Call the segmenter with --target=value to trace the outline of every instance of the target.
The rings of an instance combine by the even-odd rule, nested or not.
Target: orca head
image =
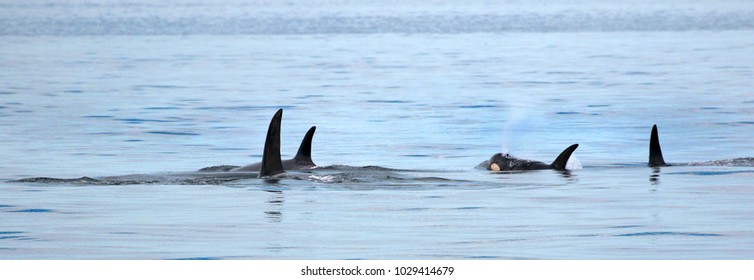
[[[510,169],[512,160],[515,160],[515,158],[509,154],[496,153],[490,158],[486,167],[489,170],[495,171],[508,170]]]

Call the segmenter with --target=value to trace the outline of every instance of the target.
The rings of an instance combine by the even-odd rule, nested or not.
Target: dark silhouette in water
[[[659,141],[657,125],[653,125],[650,137],[649,155],[648,164],[646,164],[650,167],[681,166],[732,166],[747,167],[754,166],[754,158],[752,157],[735,158],[729,159],[717,160],[701,162],[679,163],[667,164],[664,159]]]
[[[294,158],[282,161],[284,170],[294,170],[309,169],[317,166],[312,160],[311,153],[312,140],[317,126],[312,126],[305,135]],[[241,167],[233,167],[225,171],[259,171],[262,164],[261,162],[257,162]]]
[[[540,170],[545,169],[566,170],[566,166],[571,154],[575,151],[579,144],[573,144],[564,150],[550,165],[543,162],[523,159],[520,159],[507,154],[498,153],[494,155],[488,160],[484,161],[477,166],[479,167],[494,171],[528,170]]]
[[[39,177],[20,179],[15,182],[53,183],[63,183],[105,185],[138,184],[168,183],[191,184],[216,184],[236,180],[249,178],[254,174],[247,172],[227,172],[236,167],[228,166],[218,166],[203,169],[199,172],[187,173],[179,173],[155,175],[133,175],[98,178],[83,177],[74,179],[64,179],[44,177]],[[260,178],[271,177],[275,177],[285,173],[285,171],[280,153],[280,133],[283,109],[279,109],[272,118],[266,136],[262,160],[258,172],[255,177]]]
[[[283,161],[280,155],[280,135],[283,109],[279,109],[271,119],[266,136],[262,162],[243,167],[228,165],[222,165],[203,168],[196,172],[165,173],[148,175],[140,174],[94,178],[86,177],[67,179],[44,177],[37,177],[21,179],[13,182],[63,184],[106,185],[141,184],[223,184],[238,180],[258,178],[285,178],[334,183],[350,182],[355,183],[364,183],[392,181],[404,183],[408,181],[421,182],[428,180],[438,180],[457,181],[446,178],[406,176],[400,173],[419,172],[419,170],[402,170],[371,166],[360,167],[344,166],[335,166],[316,168],[311,158],[311,144],[316,127],[312,127],[303,139],[296,156],[292,159]],[[566,170],[566,165],[573,152],[578,148],[578,144],[573,144],[567,148],[550,164],[538,161],[517,158],[507,154],[498,153],[476,167],[496,171],[538,170],[543,169]],[[664,160],[659,142],[657,126],[653,125],[650,141],[648,166],[656,169],[650,177],[650,182],[659,183],[660,167],[669,166]],[[697,166],[754,166],[754,158],[745,158],[676,164],[672,165]],[[720,172],[697,172],[693,174],[709,175],[720,174]],[[288,174],[285,170],[295,170],[306,169],[294,174]],[[752,171],[733,171],[728,173],[740,173]],[[254,169],[249,166],[259,167]],[[571,175],[566,173],[566,178]]]
[[[649,153],[648,166],[650,167],[654,167],[669,166],[665,162],[662,153],[659,141],[658,134],[657,125],[655,124],[652,128],[650,139]]]
[[[285,173],[280,153],[280,134],[283,110],[279,109],[273,117],[270,123],[267,133],[260,170],[259,169],[258,178],[273,176],[278,174]]]

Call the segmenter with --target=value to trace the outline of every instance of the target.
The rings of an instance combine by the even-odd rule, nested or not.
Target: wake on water
[[[745,157],[743,158],[739,158],[719,160],[710,161],[702,162],[694,162],[688,163],[688,165],[695,166],[711,166],[734,167],[754,167],[754,157]]]

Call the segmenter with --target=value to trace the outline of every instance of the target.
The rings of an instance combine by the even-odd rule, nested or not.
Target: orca
[[[316,126],[312,126],[305,135],[294,158],[282,161],[283,168],[286,170],[293,170],[310,169],[316,166],[312,159],[311,154],[312,139],[316,130]],[[229,171],[244,172],[252,172],[259,171],[263,164],[261,161],[244,166],[234,168]]]
[[[648,167],[657,167],[668,166],[664,160],[659,142],[657,126],[655,123],[652,128],[650,138],[649,152]]]
[[[488,170],[497,171],[531,170],[541,170],[545,169],[566,170],[567,163],[571,155],[577,148],[579,144],[573,144],[561,152],[561,154],[550,164],[538,161],[522,159],[517,158],[506,153],[507,154],[498,153],[494,155],[488,160],[484,161],[478,165],[479,168],[483,168]]]
[[[189,172],[167,173],[153,175],[145,174],[139,174],[103,177],[98,178],[84,177],[70,179],[66,179],[46,177],[35,177],[16,180],[10,182],[51,183],[65,183],[99,185],[149,184],[159,183],[168,184],[219,184],[225,182],[256,177],[257,178],[276,178],[286,177],[286,174],[280,152],[280,135],[283,109],[279,109],[275,114],[271,120],[267,131],[261,163],[258,164],[258,169],[253,172],[228,172],[231,167],[227,165],[210,167],[204,168],[196,172]]]
[[[285,170],[281,159],[280,150],[280,136],[282,117],[283,110],[279,109],[271,120],[266,136],[262,160],[257,178],[272,177],[281,174],[285,174]]]

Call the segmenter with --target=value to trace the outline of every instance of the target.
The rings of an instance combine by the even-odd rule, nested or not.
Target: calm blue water
[[[557,5],[537,2],[524,4],[475,1],[462,7],[443,0],[373,5],[352,1],[322,1],[316,5],[303,3],[226,2],[76,1],[5,1],[0,12],[0,259],[648,259],[751,259],[754,255],[754,160],[726,161],[754,156],[754,6],[747,1],[643,2],[639,5],[599,1]],[[351,168],[326,168],[275,182],[254,179],[114,185],[9,182],[28,177],[80,178],[139,174],[153,178],[220,164],[239,165],[259,161],[269,118],[283,107],[282,157],[292,157],[306,129],[315,124],[314,161],[321,166],[375,166],[412,171]],[[548,171],[495,174],[473,168],[501,150],[520,157],[549,162],[572,143],[580,143],[567,173]],[[682,165],[659,169],[645,168],[650,128],[657,123],[666,161]]]

